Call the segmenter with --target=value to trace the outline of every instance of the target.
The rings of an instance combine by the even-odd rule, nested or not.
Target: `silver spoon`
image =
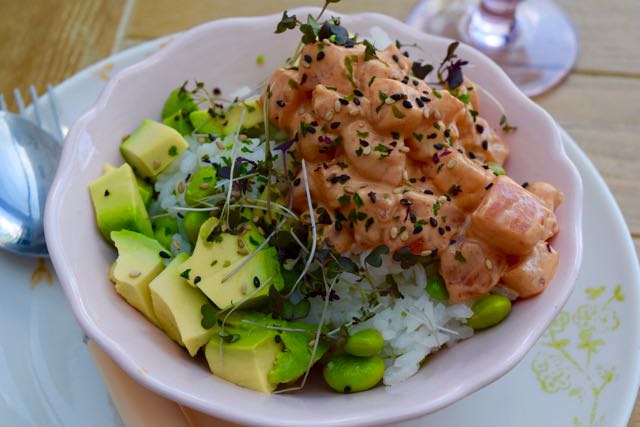
[[[17,115],[0,110],[0,248],[22,255],[39,256],[48,256],[43,225],[45,201],[60,158],[62,147],[59,141],[30,121]]]

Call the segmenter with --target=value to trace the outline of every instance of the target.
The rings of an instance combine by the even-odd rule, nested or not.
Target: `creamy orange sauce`
[[[474,84],[466,80],[456,93],[467,95],[467,105],[448,91],[435,89],[411,74],[412,62],[393,45],[377,53],[378,57],[365,61],[364,45],[344,47],[327,42],[304,45],[298,69],[278,69],[269,82],[268,114],[271,121],[295,137],[294,152],[296,158],[305,160],[320,238],[339,252],[364,250],[385,244],[393,251],[407,246],[413,253],[440,257],[442,273],[452,301],[460,301],[486,294],[513,270],[509,277],[524,277],[536,284],[520,283],[509,288],[523,297],[542,291],[540,276],[547,284],[557,264],[541,256],[541,246],[559,230],[553,210],[562,199],[562,194],[548,183],[534,183],[530,192],[506,177],[496,177],[487,163],[504,164],[509,154],[509,147],[484,119],[470,114],[480,108]],[[307,201],[300,171],[294,183],[294,208],[299,212],[307,212]],[[517,269],[532,272],[538,265],[543,272],[519,274]]]

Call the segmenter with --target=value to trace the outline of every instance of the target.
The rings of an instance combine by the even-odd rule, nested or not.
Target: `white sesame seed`
[[[436,120],[440,120],[442,119],[442,115],[440,111],[439,110],[435,110],[434,113],[434,117],[435,115]]]
[[[154,160],[152,163],[152,168],[155,169],[159,169],[161,165],[161,162],[158,160]]]
[[[238,240],[237,238],[237,244],[239,248],[241,248],[245,247],[245,241],[244,243],[243,239],[239,238]]]
[[[401,71],[395,70],[394,69],[391,73],[390,77],[393,79],[398,80],[400,80],[402,76],[400,72]]]
[[[371,147],[369,146],[363,148],[363,153],[364,155],[368,155],[371,154]]]
[[[405,230],[400,234],[400,238],[403,242],[408,240],[409,236],[408,232],[409,231]]]
[[[247,290],[247,286],[246,283],[243,282],[240,289],[242,294],[245,295]]]
[[[177,240],[173,240],[172,243],[173,247],[177,250],[180,250],[181,249],[181,245],[180,244]]]
[[[310,67],[310,64],[305,61],[302,62],[303,67],[308,68]]]
[[[129,272],[129,277],[132,278],[136,278],[140,276],[141,274],[141,272],[136,270],[133,270]]]
[[[447,164],[447,166],[450,170],[451,169],[456,166],[457,161],[454,159],[450,160]]]
[[[246,248],[242,248],[237,251],[238,254],[241,255],[247,255],[249,254],[249,250],[245,247]]]
[[[209,189],[210,188],[210,184],[206,183],[201,183],[199,186],[200,189],[205,190]]]
[[[238,140],[240,141],[244,141],[248,138],[246,134],[241,134],[238,136]]]
[[[223,150],[225,148],[224,144],[221,140],[217,140],[216,143],[216,147],[217,145],[218,149]]]
[[[340,111],[342,107],[341,103],[337,100],[336,99],[334,106],[334,108],[336,112],[340,112]]]
[[[402,146],[404,147],[399,148],[399,151],[405,153],[406,153],[410,152],[410,148],[406,146]]]
[[[491,270],[493,266],[492,262],[488,258],[486,259],[485,260],[485,264],[486,268]]]
[[[201,145],[202,144],[205,142],[205,137],[201,137],[203,136],[199,137],[198,136],[198,141]]]
[[[399,232],[397,227],[392,227],[390,231],[390,235],[392,239],[394,239],[398,236],[398,232]]]
[[[312,339],[312,340],[308,342],[308,346],[312,348],[313,347],[314,347],[316,341],[314,340],[316,339]]]
[[[430,256],[432,254],[432,250],[426,250],[422,252],[421,251],[421,256]]]
[[[423,110],[423,116],[428,119],[430,116],[430,109],[428,107],[424,107]]]
[[[252,218],[252,222],[254,223],[258,223],[260,219],[261,218],[257,215],[256,215]]]
[[[330,120],[333,118],[333,114],[334,114],[332,110],[329,110],[325,115],[325,120],[329,121]]]
[[[358,115],[360,111],[358,107],[350,105],[348,113],[350,114],[348,115],[354,116]]]
[[[391,98],[389,97],[385,99],[385,103],[388,104],[393,104],[395,101]]]
[[[438,199],[439,202],[446,202],[448,200],[446,196],[442,195],[443,196],[439,196]]]
[[[403,192],[404,188],[402,187],[397,187],[399,188],[395,188],[393,191],[394,194],[399,194]]]
[[[323,39],[323,44],[327,46],[329,46],[331,44],[330,40],[326,39]]]
[[[409,181],[409,178],[407,170],[406,169],[402,171],[403,180],[405,181]]]
[[[184,182],[180,181],[177,187],[179,193],[183,193],[185,190],[185,186]]]

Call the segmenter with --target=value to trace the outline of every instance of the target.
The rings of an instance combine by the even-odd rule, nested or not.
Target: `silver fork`
[[[43,117],[41,102],[34,85],[30,85],[28,90],[33,112],[33,119],[31,119],[28,109],[25,105],[24,99],[19,89],[14,89],[13,93],[21,117],[32,121],[40,128],[50,133],[59,141],[64,140],[64,130],[61,125],[57,100],[54,88],[48,83],[46,96],[53,122],[52,126],[46,127]],[[0,111],[4,111],[9,112],[4,95],[0,92]]]

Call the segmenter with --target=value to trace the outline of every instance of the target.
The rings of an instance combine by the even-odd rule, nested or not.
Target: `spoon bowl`
[[[27,119],[4,111],[0,111],[0,157],[4,166],[0,169],[0,247],[16,254],[41,257],[48,256],[43,224],[45,203],[50,186],[55,174],[62,150],[61,144],[51,135]]]

